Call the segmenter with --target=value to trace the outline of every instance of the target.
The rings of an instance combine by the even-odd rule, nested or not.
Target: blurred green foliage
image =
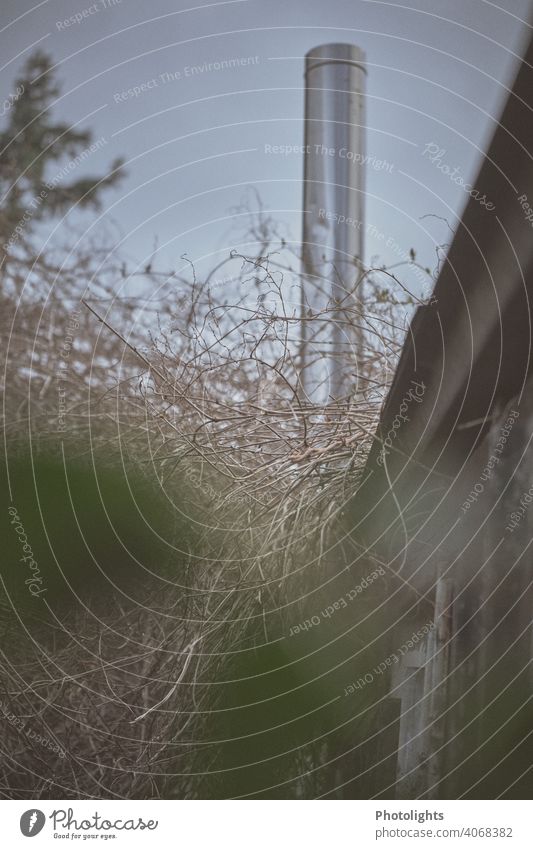
[[[23,618],[38,615],[42,618],[48,605],[58,616],[83,604],[92,607],[112,600],[125,605],[129,600],[145,604],[151,590],[161,589],[162,581],[168,581],[170,591],[180,580],[179,571],[193,542],[191,524],[150,480],[108,458],[99,457],[96,465],[49,456],[30,457],[17,455],[2,467],[2,520],[4,527],[4,544],[0,562],[3,608],[15,610]]]

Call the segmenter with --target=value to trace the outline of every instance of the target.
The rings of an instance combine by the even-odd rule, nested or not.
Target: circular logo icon
[[[46,818],[43,812],[37,809],[30,809],[23,813],[20,819],[20,829],[23,835],[27,837],[32,837],[38,834],[43,828],[46,822]]]

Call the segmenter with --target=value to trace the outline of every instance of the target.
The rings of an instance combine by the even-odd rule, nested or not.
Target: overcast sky
[[[86,165],[86,171],[102,170],[119,154],[128,160],[128,179],[110,194],[102,221],[84,218],[85,225],[99,227],[112,220],[125,239],[120,249],[143,264],[157,234],[163,265],[180,265],[179,256],[185,252],[201,267],[207,268],[238,243],[240,220],[232,216],[249,187],[256,187],[271,214],[285,223],[294,240],[300,237],[302,157],[265,154],[265,145],[295,145],[303,142],[303,56],[312,46],[333,41],[353,42],[366,50],[368,69],[367,94],[368,154],[387,161],[393,167],[382,171],[368,168],[366,220],[407,250],[414,245],[424,263],[434,265],[435,244],[450,236],[442,221],[424,215],[444,216],[453,227],[466,202],[466,192],[422,155],[429,142],[445,151],[441,160],[469,179],[475,177],[481,154],[492,134],[528,31],[529,0],[477,0],[408,0],[404,3],[375,0],[233,0],[201,4],[193,0],[95,0],[45,0],[34,5],[26,0],[2,0],[3,89],[6,94],[13,88],[13,77],[35,44],[52,53],[63,88],[55,113],[66,120],[87,125],[105,141]],[[194,73],[191,67],[251,56],[249,65]],[[380,252],[385,261],[394,260],[380,243],[367,239],[367,259]],[[81,22],[65,24],[66,19],[86,10]],[[150,83],[137,97],[127,90]]]

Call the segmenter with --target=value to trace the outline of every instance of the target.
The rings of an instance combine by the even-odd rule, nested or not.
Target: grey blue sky
[[[250,186],[256,188],[273,217],[281,220],[295,240],[300,237],[302,158],[298,153],[285,156],[265,154],[265,145],[301,145],[303,138],[303,57],[312,46],[331,41],[355,42],[366,50],[368,66],[368,154],[387,161],[393,167],[379,171],[368,167],[366,221],[406,250],[415,246],[423,263],[434,265],[435,244],[450,237],[444,222],[424,215],[444,216],[453,225],[468,199],[465,191],[422,155],[429,142],[445,151],[441,160],[468,179],[475,176],[481,153],[493,131],[528,31],[529,0],[408,0],[404,3],[375,0],[236,0],[201,4],[195,0],[95,0],[45,0],[34,5],[26,0],[2,0],[1,31],[3,46],[2,88],[7,95],[22,61],[36,44],[52,53],[63,88],[55,113],[68,121],[90,126],[105,142],[81,170],[102,170],[116,155],[126,156],[129,177],[110,194],[101,220],[82,219],[87,227],[112,227],[124,237],[119,249],[143,263],[158,235],[163,266],[176,265],[184,252],[206,269],[238,243],[245,219],[232,216]],[[256,56],[250,64],[219,70],[189,71],[194,66]],[[367,238],[367,257],[380,253],[385,261],[394,261],[379,239]],[[86,16],[68,26],[63,21],[84,11]],[[151,83],[136,97],[127,90]]]

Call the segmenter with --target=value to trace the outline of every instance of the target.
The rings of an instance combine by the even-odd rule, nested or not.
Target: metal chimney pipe
[[[311,400],[322,403],[352,394],[355,388],[358,357],[361,345],[360,331],[355,331],[353,309],[361,296],[353,292],[363,257],[364,227],[364,190],[365,186],[363,157],[365,145],[365,54],[359,47],[349,44],[326,44],[313,49],[306,54],[305,150],[303,212],[303,275],[301,311],[302,317],[301,327],[300,378],[303,391]],[[329,321],[313,322],[312,315],[329,307]]]

